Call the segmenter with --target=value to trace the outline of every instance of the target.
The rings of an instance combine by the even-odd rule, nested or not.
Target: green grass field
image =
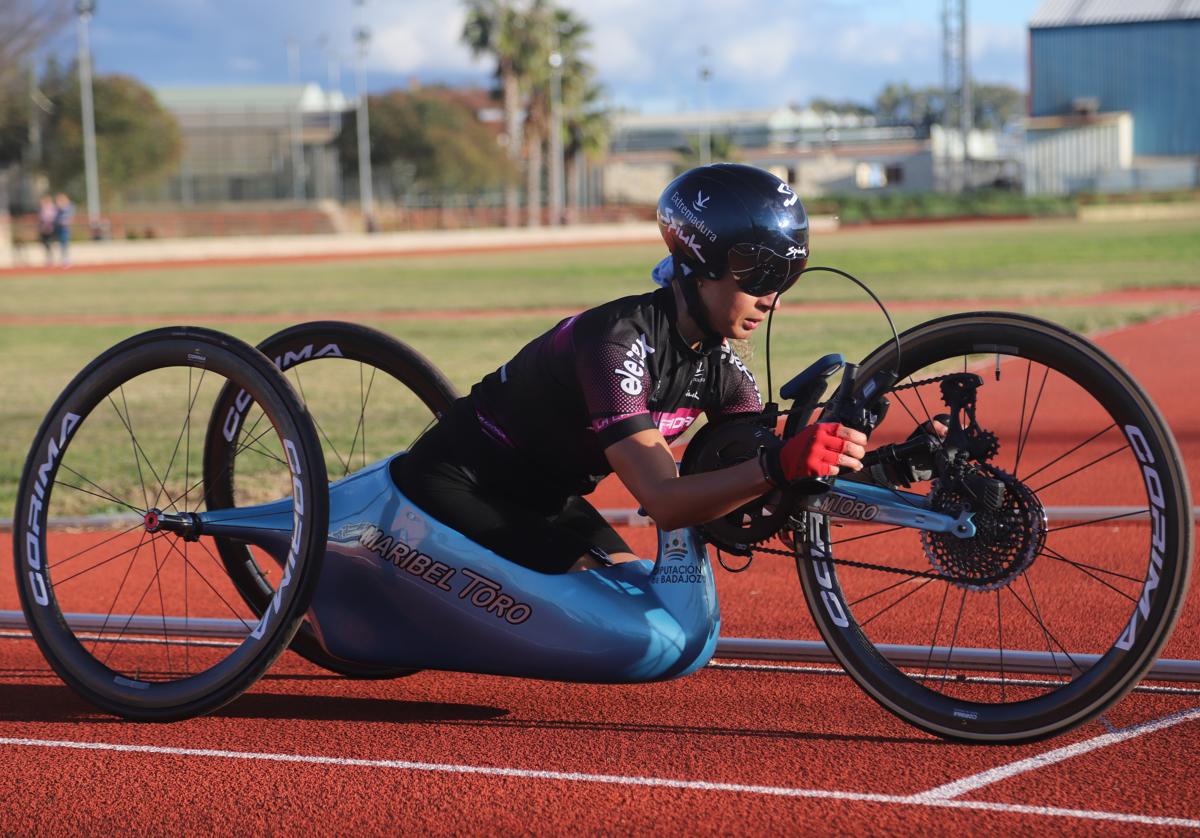
[[[70,378],[99,352],[135,332],[158,325],[193,323],[216,326],[254,343],[289,323],[344,313],[399,337],[432,359],[461,390],[511,356],[524,342],[552,325],[557,318],[521,308],[583,308],[617,296],[650,290],[649,268],[661,255],[662,247],[639,245],[453,256],[104,272],[81,269],[2,279],[0,317],[11,318],[0,331],[0,378],[6,389],[0,412],[0,518],[11,515],[20,468],[41,417]],[[1047,317],[1080,331],[1091,332],[1178,311],[1169,301],[1112,307],[1072,304],[1068,298],[1127,288],[1200,285],[1200,232],[1194,222],[1087,225],[1062,220],[1024,223],[888,228],[817,237],[812,263],[837,266],[861,277],[886,301],[1004,300],[1006,306]],[[775,389],[817,356],[835,350],[855,359],[890,336],[879,312],[805,312],[803,300],[844,301],[867,299],[859,289],[837,276],[811,275],[794,289],[774,325],[772,344]],[[502,317],[388,320],[386,311],[506,309]],[[56,325],[53,319],[94,317],[137,316],[146,320],[135,325]],[[947,311],[911,305],[892,314],[901,329]],[[751,365],[765,391],[765,360],[761,338],[756,338]],[[256,314],[278,322],[222,323],[229,314]],[[156,423],[152,398],[139,421],[142,428]]]

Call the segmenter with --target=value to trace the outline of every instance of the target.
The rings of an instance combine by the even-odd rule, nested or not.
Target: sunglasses
[[[762,296],[773,293],[782,293],[791,287],[807,264],[807,247],[792,248],[793,257],[782,255],[765,246],[757,244],[742,243],[733,246],[729,251],[728,264],[730,272],[742,291],[754,296]]]

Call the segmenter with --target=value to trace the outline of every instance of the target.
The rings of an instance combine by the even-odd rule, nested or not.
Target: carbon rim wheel
[[[1007,483],[1006,507],[997,512],[975,510],[979,533],[974,540],[852,522],[828,538],[834,558],[890,568],[885,571],[799,557],[797,563],[806,597],[822,636],[852,677],[884,707],[910,723],[941,736],[975,742],[1031,741],[1060,733],[1100,713],[1127,692],[1150,667],[1178,617],[1190,570],[1193,521],[1188,487],[1175,441],[1153,405],[1123,369],[1092,344],[1054,324],[1015,314],[983,313],[940,318],[904,332],[900,384],[965,369],[982,375],[977,412],[981,426],[999,435],[1000,451],[978,470]],[[888,417],[872,436],[871,445],[902,440],[920,422],[945,409],[936,384],[894,393]],[[970,503],[932,482],[912,487],[946,511],[959,511]],[[889,343],[863,361],[859,382],[895,364],[895,349]],[[1015,532],[1022,526],[1037,530],[1042,515],[1041,533]]]
[[[326,476],[314,429],[286,382],[262,355],[237,339],[203,328],[168,328],[140,334],[108,350],[82,371],[63,392],[38,431],[22,476],[14,536],[18,586],[27,622],[46,658],[65,681],[97,706],[129,718],[161,721],[183,718],[211,711],[245,691],[286,647],[304,615],[318,575],[327,524]],[[229,385],[260,404],[264,419],[251,442],[276,458],[255,475],[273,499],[291,499],[294,511],[289,542],[272,568],[279,599],[261,615],[245,605],[230,582],[210,536],[185,534],[196,513],[204,512],[198,427],[217,393]]]
[[[306,404],[320,437],[330,478],[335,480],[409,446],[443,414],[456,397],[452,385],[419,353],[385,333],[356,324],[333,321],[303,323],[272,335],[257,347],[274,362]],[[236,391],[225,391],[216,402],[206,440],[205,487],[212,508],[228,508],[254,501],[254,486],[243,481],[239,474],[263,455],[226,437],[221,431],[222,418],[235,403]],[[217,549],[242,597],[256,609],[264,608],[274,594],[272,582],[243,543],[217,538]],[[415,670],[370,665],[344,660],[326,652],[309,622],[305,620],[289,648],[320,667],[348,677],[368,679],[392,678],[412,674]],[[252,429],[257,418],[248,414],[245,427]]]

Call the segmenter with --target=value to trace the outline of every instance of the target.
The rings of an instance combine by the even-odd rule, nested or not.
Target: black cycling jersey
[[[642,295],[622,298],[567,318],[525,346],[515,357],[472,388],[469,400],[485,433],[499,445],[508,448],[535,467],[548,483],[566,494],[587,494],[612,470],[603,452],[606,447],[639,431],[657,427],[669,442],[684,432],[703,411],[711,418],[730,414],[762,411],[762,402],[754,378],[726,341],[718,340],[694,350],[678,331],[676,305],[672,290],[667,288]]]

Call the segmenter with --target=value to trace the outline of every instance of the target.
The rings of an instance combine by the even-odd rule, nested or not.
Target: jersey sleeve
[[[726,342],[721,346],[716,366],[717,380],[717,399],[715,404],[709,406],[707,412],[710,419],[762,411],[763,405],[760,393],[753,375],[738,356],[731,346]]]
[[[649,357],[655,351],[645,332],[636,322],[625,321],[597,325],[581,317],[572,327],[571,349],[575,357],[575,369],[585,403],[591,430],[597,434],[602,447],[606,447],[639,431],[656,427],[648,408],[648,402],[652,386]]]

